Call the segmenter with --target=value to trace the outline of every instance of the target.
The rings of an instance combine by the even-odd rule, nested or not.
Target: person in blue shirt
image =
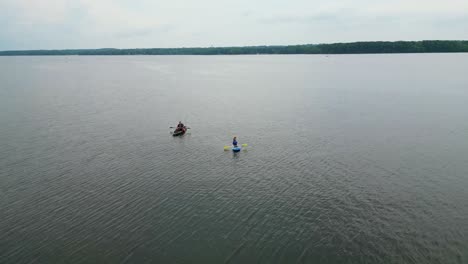
[[[238,141],[237,143],[237,139],[235,136],[233,139],[232,145],[235,147],[237,147]]]

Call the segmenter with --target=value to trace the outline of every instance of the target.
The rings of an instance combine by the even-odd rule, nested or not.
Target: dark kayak
[[[174,138],[176,136],[180,136],[184,134],[185,134],[185,133],[187,129],[188,128],[184,127],[181,129],[176,129],[173,133]]]

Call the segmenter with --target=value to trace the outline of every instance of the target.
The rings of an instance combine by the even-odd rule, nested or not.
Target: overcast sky
[[[100,48],[107,47],[126,48],[217,46],[272,45],[388,40],[468,39],[468,0],[291,0],[287,1],[271,0],[240,0],[234,1],[212,0],[183,1],[178,0],[0,0],[0,50],[31,49]]]

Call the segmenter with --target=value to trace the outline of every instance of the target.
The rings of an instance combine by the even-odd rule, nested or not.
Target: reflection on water
[[[113,263],[118,262],[147,263],[466,263],[468,259],[468,203],[468,166],[467,79],[468,58],[466,54],[402,55],[284,56],[230,56],[22,57],[0,58],[0,242],[0,263]],[[181,119],[193,129],[183,137],[173,137],[167,129]],[[249,147],[238,153],[223,150],[235,134]]]

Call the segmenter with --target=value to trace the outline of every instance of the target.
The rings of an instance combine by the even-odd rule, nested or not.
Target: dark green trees
[[[49,50],[4,51],[0,51],[0,56],[44,55],[230,55],[253,54],[355,54],[378,53],[424,53],[447,52],[468,52],[468,41],[448,41],[433,40],[429,41],[407,41],[385,42],[361,42],[345,43],[323,44],[291,45],[287,46],[257,46],[235,47],[184,48],[161,48],[139,49],[114,49],[110,48],[100,49]]]

